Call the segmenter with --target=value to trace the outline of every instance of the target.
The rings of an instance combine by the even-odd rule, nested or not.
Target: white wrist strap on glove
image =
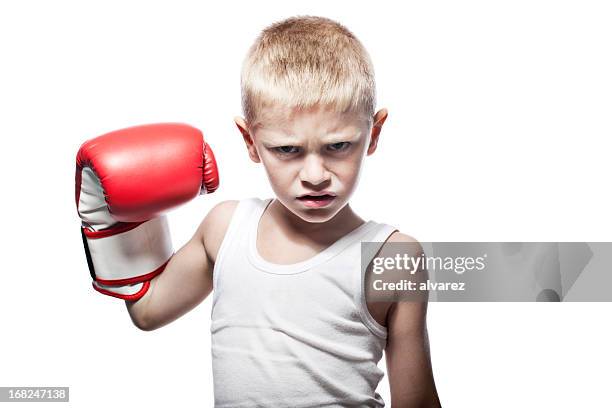
[[[173,254],[173,249],[166,215],[138,224],[125,224],[125,231],[121,231],[121,227],[98,231],[93,231],[83,228],[83,238],[91,274],[94,281],[94,288],[103,293],[122,298],[126,296],[133,297],[137,294],[143,295],[148,287],[148,281],[163,271],[167,263]]]

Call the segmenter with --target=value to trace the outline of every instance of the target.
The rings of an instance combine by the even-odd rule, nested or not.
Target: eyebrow
[[[265,134],[264,139],[272,140],[276,142],[283,141],[296,141],[300,139],[297,135],[293,134],[270,130]]]
[[[322,136],[322,140],[327,144],[336,143],[342,141],[351,141],[353,142],[357,140],[361,137],[362,133],[360,130],[353,132],[341,133],[335,132],[337,133],[331,133],[327,135]]]
[[[342,142],[354,142],[361,138],[362,132],[359,130],[348,134],[332,133],[321,136],[321,142],[324,144],[330,144]],[[294,134],[280,134],[275,134],[264,136],[264,144],[281,145],[289,145],[301,142],[301,138]]]

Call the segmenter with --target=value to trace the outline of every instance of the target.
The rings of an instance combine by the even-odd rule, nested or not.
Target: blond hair
[[[242,106],[244,115],[248,124],[254,125],[262,107],[281,105],[290,108],[306,109],[318,105],[330,107],[340,112],[354,111],[365,114],[369,120],[374,115],[375,101],[375,84],[373,67],[369,55],[355,35],[342,25],[328,18],[312,16],[295,16],[273,24],[264,29],[249,50],[243,64],[241,76]]]

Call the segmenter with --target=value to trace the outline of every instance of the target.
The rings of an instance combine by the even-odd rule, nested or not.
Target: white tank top
[[[239,202],[218,253],[214,269],[214,287],[211,322],[212,359],[215,403],[216,408],[263,407],[381,407],[385,405],[376,388],[384,374],[377,365],[382,356],[387,336],[386,328],[377,323],[367,309],[362,285],[364,272],[361,267],[361,241],[384,242],[396,228],[370,221],[361,225],[313,257],[302,262],[286,265],[270,263],[261,257],[256,248],[257,229],[261,215],[272,200],[251,198]]]

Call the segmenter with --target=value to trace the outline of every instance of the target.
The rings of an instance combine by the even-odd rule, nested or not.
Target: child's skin
[[[263,214],[259,223],[256,244],[259,253],[267,261],[279,264],[290,264],[300,262],[312,257],[364,222],[350,207],[348,202],[357,185],[364,157],[375,152],[382,127],[387,117],[386,109],[379,110],[371,119],[355,113],[340,114],[319,106],[303,110],[268,107],[258,112],[258,120],[250,126],[240,117],[235,118],[235,122],[243,137],[251,160],[263,164],[276,197]],[[214,207],[203,220],[193,237],[173,256],[162,274],[153,279],[150,290],[138,302],[125,302],[135,325],[144,330],[154,330],[174,320],[189,311],[207,297],[213,289],[212,273],[218,251],[238,201],[225,201]],[[376,321],[387,328],[388,336],[385,351],[392,407],[439,407],[440,403],[436,392],[430,360],[426,326],[426,302],[367,302],[368,309]],[[412,237],[395,231],[386,242],[416,242]],[[305,194],[318,195],[323,193],[334,196],[324,200],[310,200],[299,197]]]

